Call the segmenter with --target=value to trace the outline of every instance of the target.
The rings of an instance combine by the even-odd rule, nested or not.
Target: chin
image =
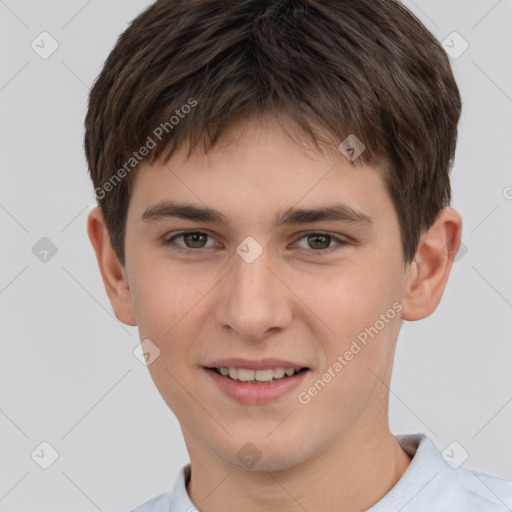
[[[282,445],[277,449],[263,441],[259,445],[256,439],[256,443],[248,442],[241,447],[227,453],[218,454],[218,456],[224,460],[224,462],[239,469],[256,472],[261,471],[272,472],[289,470],[304,462],[305,458],[305,454],[299,453],[292,447],[284,450]],[[259,447],[266,443],[266,447]]]
[[[256,472],[273,472],[290,470],[299,464],[295,457],[291,458],[291,457],[284,456],[281,458],[274,453],[271,458],[266,458],[262,457],[258,462],[251,466],[241,462],[235,454],[234,458],[232,457],[226,462],[231,465],[241,470]]]

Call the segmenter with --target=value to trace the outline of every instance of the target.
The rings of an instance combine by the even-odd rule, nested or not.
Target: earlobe
[[[419,320],[432,314],[439,304],[446,286],[453,262],[458,251],[461,242],[462,222],[460,214],[451,208],[445,208],[440,213],[437,219],[430,229],[421,235],[415,258],[410,266],[407,278],[407,288],[405,297],[403,301],[402,320]]]
[[[134,326],[137,325],[131,293],[125,269],[120,262],[111,244],[109,233],[106,227],[100,207],[96,207],[89,213],[87,223],[87,230],[89,238],[94,249],[105,289],[111,303],[114,313],[118,320],[128,325]]]

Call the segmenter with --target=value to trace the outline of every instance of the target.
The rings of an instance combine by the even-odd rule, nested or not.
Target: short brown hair
[[[397,0],[158,0],[147,8],[122,33],[91,90],[85,124],[84,146],[90,174],[112,243],[121,263],[125,264],[124,243],[127,211],[138,161],[133,155],[145,146],[148,151],[144,161],[150,164],[163,156],[165,164],[179,146],[188,142],[190,148],[203,138],[205,151],[214,146],[226,128],[251,114],[275,114],[283,111],[319,150],[322,129],[340,141],[354,133],[367,147],[360,157],[362,163],[386,162],[385,181],[399,220],[404,262],[413,261],[421,232],[430,228],[442,208],[450,205],[451,195],[449,175],[454,157],[461,106],[460,96],[447,55],[440,44],[416,17]]]

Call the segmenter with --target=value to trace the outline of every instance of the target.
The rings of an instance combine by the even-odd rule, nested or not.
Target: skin
[[[143,165],[137,174],[127,216],[125,268],[112,249],[99,207],[88,216],[88,232],[114,313],[122,323],[138,326],[141,340],[149,338],[160,350],[160,355],[148,368],[159,391],[180,422],[193,469],[187,490],[192,501],[201,512],[337,510],[362,511],[376,503],[396,484],[411,462],[388,428],[389,385],[396,342],[402,320],[416,321],[431,314],[440,302],[460,241],[462,223],[460,215],[450,207],[442,211],[434,225],[422,235],[414,261],[404,266],[397,215],[379,172],[356,161],[354,166],[340,153],[299,149],[276,125],[253,118],[233,127],[223,143],[205,155],[198,150],[187,160],[184,147],[166,164]],[[276,357],[298,362],[310,369],[300,388],[269,404],[240,404],[220,392],[202,366],[215,359],[235,356],[253,359]],[[340,201],[372,217],[369,227],[335,220],[270,228],[275,213],[287,207],[315,208]],[[306,406],[297,401],[297,392],[307,390],[348,349],[357,335],[372,325],[397,301],[402,309]],[[165,200],[189,202],[218,210],[232,219],[232,226],[173,218],[148,223],[140,218],[148,207]],[[247,236],[252,236],[264,250],[256,260],[249,264],[234,251]],[[248,441],[256,447],[262,458],[251,468],[246,467],[236,455]],[[181,230],[197,230],[210,235],[195,242],[182,237],[166,245],[161,242]],[[340,245],[336,238],[313,240],[303,234],[309,231],[324,232],[348,243]],[[175,248],[189,248],[194,254],[180,254]]]

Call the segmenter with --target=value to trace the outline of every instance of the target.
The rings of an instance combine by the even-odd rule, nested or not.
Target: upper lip
[[[265,358],[257,360],[251,360],[240,358],[227,358],[213,361],[204,366],[208,368],[220,368],[224,367],[228,368],[231,367],[249,369],[258,370],[281,367],[286,368],[293,368],[298,369],[307,368],[307,366],[302,364],[281,359],[271,358]]]

